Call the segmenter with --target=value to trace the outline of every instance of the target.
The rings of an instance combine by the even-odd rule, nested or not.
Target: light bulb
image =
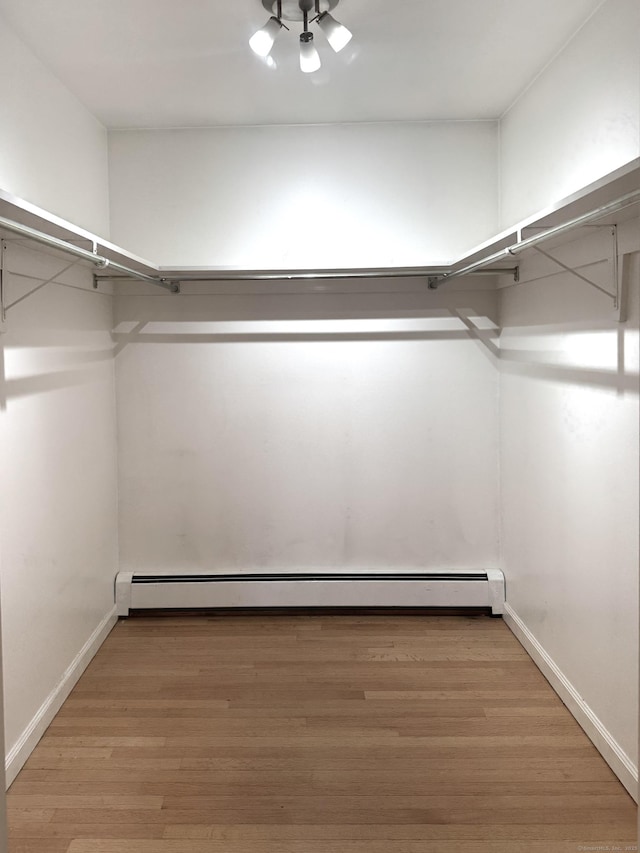
[[[300,37],[300,67],[303,72],[307,73],[311,73],[320,69],[321,65],[321,61],[318,52],[313,43],[313,34],[309,32],[303,32]]]
[[[283,26],[281,22],[276,17],[272,16],[265,25],[253,35],[249,41],[250,48],[259,56],[264,57],[268,56],[272,49],[276,38]]]
[[[330,45],[336,53],[342,50],[352,38],[352,34],[345,26],[341,24],[327,12],[323,12],[317,20],[318,26],[322,29]]]

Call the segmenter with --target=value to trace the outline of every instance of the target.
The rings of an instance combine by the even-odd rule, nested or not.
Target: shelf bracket
[[[6,333],[6,314],[5,291],[5,261],[6,243],[3,239],[0,243],[0,334]]]
[[[5,311],[8,311],[17,305],[30,297],[42,289],[49,284],[55,283],[58,278],[78,263],[78,261],[74,261],[47,279],[42,281],[41,283],[13,301],[6,306]]]
[[[614,270],[614,278],[616,285],[616,296],[614,300],[614,304],[615,318],[618,323],[624,323],[627,318],[627,295],[629,276],[629,269],[630,255],[626,254],[620,255],[617,250],[616,244],[616,250],[612,259]]]
[[[533,246],[536,251],[572,275],[583,281],[612,299],[614,304],[614,309],[618,310],[621,300],[621,285],[619,269],[620,265],[618,261],[618,248],[617,225],[609,226],[612,235],[611,254],[609,259],[611,272],[612,286],[611,290],[604,287],[563,262],[553,255],[537,245]]]

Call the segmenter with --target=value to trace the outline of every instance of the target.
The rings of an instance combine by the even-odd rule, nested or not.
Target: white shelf
[[[145,274],[160,278],[232,281],[260,278],[281,281],[288,278],[303,279],[337,279],[421,277],[455,271],[509,247],[540,230],[554,227],[596,209],[640,188],[640,157],[624,166],[484,242],[448,266],[401,267],[368,269],[348,268],[337,270],[256,270],[228,267],[158,266],[90,232],[9,193],[0,190],[0,216],[75,245],[83,245],[111,261],[119,263]],[[638,205],[634,206],[606,218],[602,224],[616,224],[638,215]],[[512,268],[516,260],[506,256],[495,264],[496,268]]]

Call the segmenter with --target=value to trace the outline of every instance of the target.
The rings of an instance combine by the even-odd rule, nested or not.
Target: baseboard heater
[[[375,572],[363,573],[242,573],[177,575],[121,572],[116,576],[115,595],[118,616],[125,616],[133,609],[256,608],[317,607],[472,607],[491,608],[492,615],[498,616],[503,613],[505,598],[504,574],[497,568],[477,571],[394,573]]]

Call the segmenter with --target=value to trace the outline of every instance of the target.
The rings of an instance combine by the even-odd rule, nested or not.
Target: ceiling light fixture
[[[252,36],[249,43],[253,51],[261,57],[267,57],[270,53],[277,37],[282,29],[289,29],[282,20],[302,22],[303,30],[300,36],[300,67],[303,72],[310,73],[318,70],[321,66],[320,56],[314,44],[314,36],[309,27],[309,23],[317,23],[333,50],[337,53],[347,45],[352,37],[352,33],[329,13],[338,4],[339,0],[262,0],[262,5],[272,14],[266,24]],[[310,14],[315,14],[313,18],[309,18]]]
[[[324,33],[330,45],[336,53],[340,52],[348,43],[352,39],[352,34],[345,26],[340,23],[328,12],[323,12],[318,16],[317,21],[318,25]]]
[[[303,72],[310,73],[317,71],[321,66],[321,62],[319,54],[313,42],[313,35],[308,28],[308,14],[305,9],[303,12],[303,23],[304,29],[300,36],[300,67]]]
[[[282,15],[281,0],[278,0],[274,10],[276,14],[271,16],[265,25],[254,34],[249,41],[250,48],[260,57],[267,57],[270,53],[277,37],[282,29],[286,28],[281,19]]]

